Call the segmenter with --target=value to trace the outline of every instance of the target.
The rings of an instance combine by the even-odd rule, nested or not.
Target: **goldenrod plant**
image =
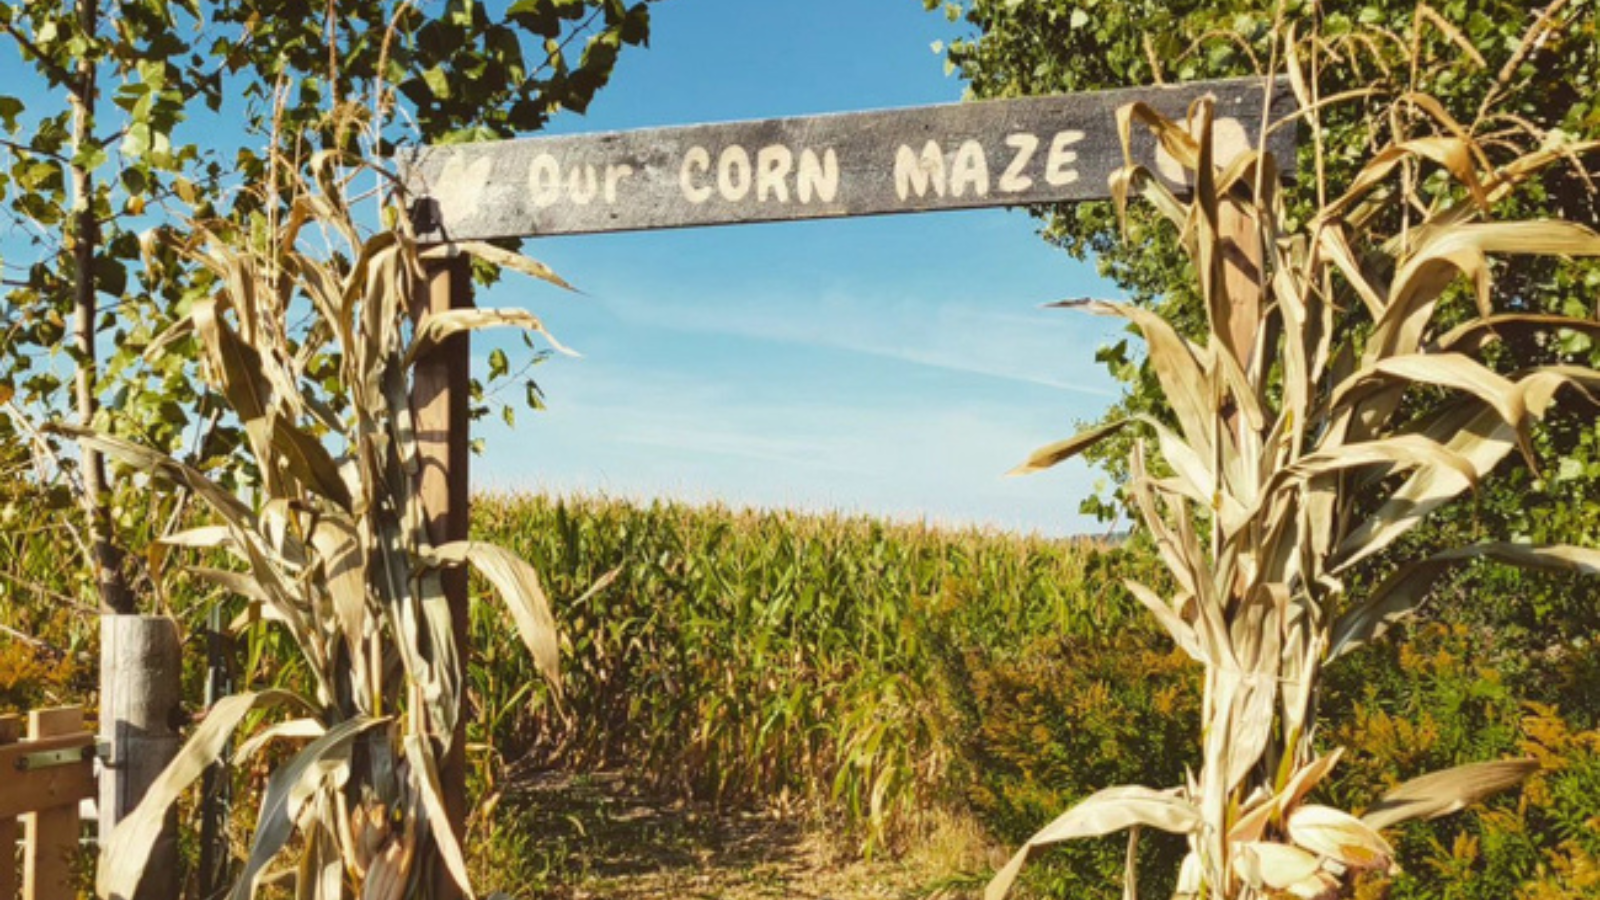
[[[282,629],[298,650],[304,684],[247,690],[212,705],[177,757],[101,849],[96,889],[101,897],[133,897],[162,820],[203,770],[225,756],[235,767],[267,753],[276,762],[262,794],[248,850],[231,897],[250,898],[273,866],[289,856],[296,897],[412,897],[440,865],[471,895],[463,851],[448,825],[438,771],[463,715],[467,684],[441,576],[448,568],[471,566],[499,593],[542,677],[557,687],[558,643],[550,605],[534,569],[509,551],[481,542],[430,542],[418,488],[419,454],[408,393],[414,363],[444,337],[466,330],[503,325],[544,334],[539,320],[525,310],[460,309],[409,319],[427,261],[446,252],[463,252],[565,286],[547,267],[503,250],[473,243],[425,249],[414,240],[403,216],[390,215],[391,226],[364,234],[346,198],[353,180],[372,173],[324,152],[303,169],[282,161],[267,189],[277,191],[247,228],[197,220],[187,233],[161,235],[210,277],[196,282],[187,316],[147,352],[160,355],[192,339],[202,357],[204,378],[243,429],[248,456],[228,464],[254,473],[250,490],[227,491],[199,468],[120,438],[78,429],[62,429],[123,467],[198,500],[210,522],[165,536],[163,544],[199,554],[192,572],[248,605],[233,627]]]
[[[1384,830],[1403,821],[1441,817],[1517,784],[1538,765],[1527,759],[1488,760],[1428,774],[1398,786],[1362,812],[1336,809],[1310,800],[1343,752],[1318,740],[1317,704],[1324,665],[1371,640],[1424,603],[1435,580],[1453,566],[1479,559],[1588,575],[1600,574],[1600,549],[1500,541],[1467,545],[1396,563],[1378,582],[1357,586],[1348,579],[1358,562],[1371,566],[1431,513],[1463,498],[1517,453],[1534,467],[1533,427],[1561,402],[1594,404],[1600,376],[1582,357],[1518,370],[1506,365],[1502,342],[1600,335],[1600,321],[1590,317],[1527,313],[1525,299],[1496,286],[1496,258],[1514,254],[1559,257],[1600,255],[1600,235],[1575,223],[1516,218],[1518,190],[1550,165],[1580,166],[1597,144],[1536,130],[1486,102],[1475,121],[1460,122],[1424,93],[1392,97],[1376,117],[1384,140],[1349,184],[1327,184],[1318,146],[1312,147],[1318,205],[1311,217],[1292,218],[1278,189],[1279,162],[1255,151],[1224,161],[1213,157],[1213,106],[1202,99],[1180,124],[1138,105],[1118,113],[1124,149],[1146,127],[1187,176],[1185,192],[1130,160],[1111,184],[1120,212],[1139,197],[1171,224],[1194,270],[1206,311],[1206,334],[1193,341],[1151,311],[1127,304],[1074,300],[1060,305],[1126,320],[1141,333],[1170,414],[1114,421],[1037,451],[1018,472],[1046,469],[1125,429],[1138,429],[1127,491],[1177,588],[1167,597],[1133,581],[1127,587],[1204,671],[1199,767],[1175,787],[1118,786],[1094,793],[1037,833],[992,880],[987,896],[1004,897],[1034,850],[1058,842],[1131,829],[1125,896],[1138,897],[1133,865],[1140,828],[1184,835],[1190,848],[1177,879],[1178,898],[1347,897],[1396,865]],[[1316,143],[1322,114],[1337,103],[1375,102],[1373,89],[1321,98],[1309,71],[1330,52],[1328,43],[1287,33],[1277,54],[1301,112],[1271,127],[1299,127]]]

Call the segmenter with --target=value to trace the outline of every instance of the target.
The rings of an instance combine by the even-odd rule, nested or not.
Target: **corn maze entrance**
[[[1217,165],[1255,148],[1293,165],[1296,136],[1293,126],[1263,131],[1262,122],[1288,122],[1297,102],[1283,81],[1249,78],[1165,86],[870,112],[416,148],[400,158],[401,178],[412,201],[412,220],[420,241],[443,249],[412,312],[419,326],[428,315],[473,306],[467,256],[449,252],[452,245],[500,239],[879,215],[1113,198],[1123,167],[1138,164],[1176,193],[1186,193],[1185,168],[1133,120],[1152,113],[1182,122],[1195,100],[1212,101],[1212,144]],[[469,338],[459,332],[416,362],[412,401],[422,466],[420,490],[433,542],[465,540],[469,521]],[[1258,231],[1239,203],[1224,203],[1218,227],[1226,248],[1233,335],[1253,336],[1260,310]],[[454,829],[463,829],[465,775],[460,734],[440,773]],[[445,585],[459,641],[466,634],[467,600],[464,573]]]
[[[1161,117],[1182,122],[1195,101],[1209,99],[1213,160],[1217,166],[1255,149],[1292,162],[1295,127],[1263,128],[1263,122],[1292,123],[1295,100],[1284,81],[1252,78],[1068,95],[795,118],[416,148],[399,158],[400,174],[429,270],[409,312],[419,327],[432,315],[473,306],[466,245],[499,239],[834,218],[1106,199],[1129,193],[1128,165],[1135,165],[1176,195],[1186,193],[1193,160],[1179,161],[1136,121]],[[34,711],[24,737],[20,718],[0,717],[0,768],[11,774],[0,788],[0,843],[16,847],[20,820],[25,831],[21,895],[27,900],[69,895],[79,831],[78,803],[96,794],[95,743],[76,708]],[[103,634],[101,733],[107,751],[99,781],[101,835],[127,814],[178,749],[176,733],[167,721],[176,700],[179,645],[171,621],[155,617],[113,616]],[[469,336],[465,331],[447,336],[415,360],[410,401],[420,466],[418,490],[434,545],[466,540],[469,526]],[[1243,202],[1227,199],[1218,207],[1234,347],[1249,346],[1261,314],[1259,231]],[[466,815],[464,718],[438,773],[450,828],[462,835]],[[202,883],[211,883],[218,856],[212,851],[224,798],[208,775],[201,841]],[[469,633],[466,571],[446,570],[444,586],[458,643]],[[0,854],[0,900],[19,897],[15,854]],[[173,863],[152,866],[158,878],[176,877],[175,841],[156,845]],[[431,897],[457,897],[456,884],[441,866]],[[172,892],[156,885],[152,897]]]

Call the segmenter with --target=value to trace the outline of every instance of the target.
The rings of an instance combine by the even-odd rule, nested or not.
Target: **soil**
[[[539,884],[495,885],[511,897],[605,900],[756,900],[763,897],[802,900],[948,900],[980,896],[997,851],[983,846],[974,829],[951,822],[937,823],[913,849],[897,854],[877,853],[865,859],[856,845],[832,837],[805,816],[774,810],[718,810],[709,806],[659,802],[631,788],[621,776],[546,774],[522,781],[500,801],[514,811],[515,827],[540,848]],[[494,871],[480,883],[494,885]]]

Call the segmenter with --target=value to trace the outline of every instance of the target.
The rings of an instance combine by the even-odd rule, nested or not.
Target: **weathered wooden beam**
[[[164,616],[104,615],[101,619],[101,681],[100,736],[110,750],[100,777],[98,834],[103,847],[117,823],[130,814],[179,750],[182,742],[175,723],[181,702],[182,648],[176,622]],[[179,860],[176,811],[165,819],[135,900],[178,896],[179,889]]]
[[[13,815],[0,816],[0,898],[7,900],[16,896],[18,884],[16,861],[16,851],[18,835],[18,823]],[[21,737],[23,720],[17,715],[0,716],[0,751],[16,742]]]
[[[470,343],[468,333],[462,332],[447,338],[417,361],[414,368],[411,399],[420,468],[417,486],[426,515],[429,539],[436,544],[467,539],[470,525],[469,438]],[[469,260],[464,256],[429,265],[423,290],[416,294],[411,312],[413,321],[420,324],[428,315],[472,306]],[[440,761],[440,778],[448,821],[442,825],[453,830],[458,840],[464,839],[467,809],[465,743],[465,715],[458,720],[448,749]],[[457,657],[463,667],[467,664],[469,619],[467,573],[462,568],[443,572],[443,588],[450,608]],[[452,900],[462,894],[447,871],[439,866],[429,897]],[[465,672],[459,678],[465,684]]]
[[[417,148],[400,158],[403,177],[423,212],[417,229],[424,240],[457,240],[650,229],[1019,205],[1109,197],[1108,178],[1125,163],[1115,111],[1140,101],[1181,122],[1194,99],[1214,96],[1219,162],[1256,145],[1265,91],[1272,85],[1271,116],[1276,121],[1296,108],[1292,93],[1279,81],[1236,79],[1169,86],[833,115]],[[1133,126],[1133,157],[1181,191],[1183,170],[1162,157],[1148,128]],[[1292,172],[1296,129],[1287,126],[1272,133],[1267,143],[1285,172]]]

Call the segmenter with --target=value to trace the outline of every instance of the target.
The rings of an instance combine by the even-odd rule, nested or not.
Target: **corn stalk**
[[[312,160],[309,180],[288,164],[277,170],[280,219],[258,218],[250,230],[197,221],[188,234],[165,236],[204,272],[187,317],[149,351],[162,354],[191,339],[199,345],[205,377],[243,429],[256,486],[248,497],[225,489],[197,467],[116,437],[80,429],[61,429],[125,468],[199,499],[212,521],[167,537],[164,543],[201,554],[191,572],[248,604],[234,628],[279,628],[294,641],[306,671],[304,690],[265,689],[228,697],[211,708],[178,756],[101,850],[96,888],[102,897],[133,897],[160,823],[185,790],[233,744],[236,767],[266,752],[288,756],[266,782],[251,844],[231,896],[250,899],[265,880],[290,879],[301,898],[398,898],[416,893],[439,865],[471,896],[464,855],[448,825],[437,773],[465,703],[464,673],[440,576],[445,569],[468,566],[480,572],[504,602],[543,678],[558,687],[558,644],[551,608],[534,569],[510,552],[484,543],[431,544],[418,491],[418,450],[408,398],[412,364],[437,341],[463,330],[505,325],[544,334],[540,321],[524,310],[466,309],[434,314],[412,327],[407,316],[431,251],[418,246],[404,224],[363,236],[344,198],[354,171],[325,154]],[[456,249],[563,284],[542,265],[496,248],[466,244]],[[328,250],[312,253],[319,233]]]
[[[1274,159],[1254,152],[1221,165],[1213,156],[1211,101],[1198,101],[1181,124],[1140,105],[1119,111],[1125,149],[1135,127],[1148,127],[1189,176],[1184,197],[1130,159],[1111,184],[1120,213],[1139,197],[1174,226],[1199,281],[1209,325],[1203,341],[1188,340],[1155,313],[1129,305],[1079,300],[1058,305],[1126,320],[1140,332],[1172,418],[1138,417],[1107,424],[1037,451],[1017,472],[1046,469],[1125,429],[1138,429],[1127,490],[1178,589],[1167,597],[1135,582],[1126,586],[1204,671],[1201,765],[1182,785],[1164,789],[1122,785],[1092,795],[1037,833],[992,880],[987,897],[1003,897],[1034,850],[1066,840],[1150,827],[1185,836],[1191,849],[1178,876],[1177,898],[1346,897],[1363,876],[1392,872],[1395,853],[1380,832],[1402,821],[1443,816],[1516,784],[1537,766],[1530,760],[1493,760],[1429,774],[1395,788],[1360,816],[1307,801],[1341,756],[1315,748],[1316,697],[1326,663],[1374,639],[1424,602],[1434,581],[1451,567],[1477,559],[1590,575],[1600,573],[1600,550],[1497,542],[1461,547],[1399,564],[1369,590],[1353,596],[1345,582],[1357,563],[1373,564],[1430,514],[1471,491],[1514,453],[1535,465],[1530,429],[1563,399],[1594,403],[1600,371],[1562,363],[1506,372],[1495,366],[1497,344],[1510,335],[1600,334],[1595,319],[1526,314],[1496,290],[1493,256],[1600,256],[1600,235],[1574,223],[1497,219],[1521,185],[1548,166],[1574,161],[1597,147],[1550,134],[1532,149],[1457,123],[1430,97],[1402,97],[1407,122],[1339,194],[1320,184],[1321,209],[1297,227],[1286,212]],[[1246,290],[1261,295],[1259,322],[1244,342],[1228,327],[1242,288],[1225,270],[1239,246],[1222,225],[1227,215],[1241,215],[1263,250]],[[1285,52],[1287,73],[1314,136],[1321,111],[1291,34]],[[1127,896],[1136,897],[1130,844]]]

